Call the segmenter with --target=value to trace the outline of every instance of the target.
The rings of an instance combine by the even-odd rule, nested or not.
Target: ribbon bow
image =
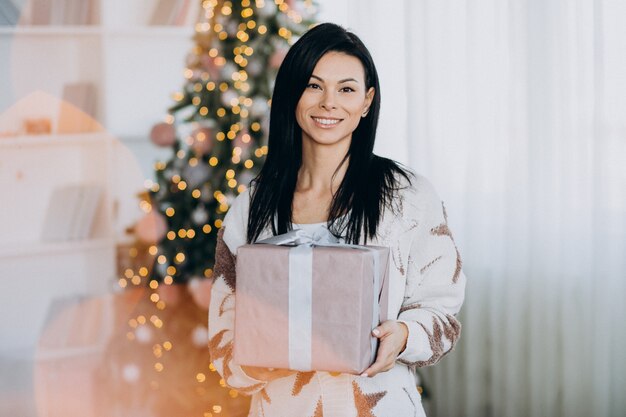
[[[320,227],[311,233],[302,229],[295,229],[281,235],[273,236],[257,242],[258,243],[280,245],[291,245],[298,246],[302,245],[311,246],[333,246],[340,245],[339,239],[332,234],[326,227]]]

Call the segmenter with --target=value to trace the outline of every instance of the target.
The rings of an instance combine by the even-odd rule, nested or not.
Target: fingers
[[[372,377],[381,372],[389,371],[393,366],[395,361],[392,355],[385,351],[383,344],[382,343],[377,353],[376,361],[367,369],[360,375],[363,377]]]
[[[375,362],[360,375],[363,376],[372,377],[378,373],[386,371],[392,368],[396,359],[392,354],[393,352],[388,339],[382,339],[379,346]],[[381,338],[388,334],[384,328],[382,330],[380,327],[376,329],[380,335],[376,337]]]
[[[375,337],[382,338],[391,333],[394,331],[396,322],[389,320],[382,323],[374,329],[373,328],[372,333]]]
[[[394,365],[399,352],[404,346],[406,339],[404,335],[404,330],[397,321],[390,320],[382,323],[372,330],[372,334],[380,340],[377,356],[375,362],[360,375],[363,376],[372,377],[378,373],[390,370]]]

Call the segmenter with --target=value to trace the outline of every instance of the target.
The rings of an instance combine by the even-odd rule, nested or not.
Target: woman
[[[219,233],[209,318],[210,351],[214,365],[229,387],[252,396],[250,416],[302,417],[315,416],[424,416],[413,368],[434,364],[453,347],[460,334],[460,325],[454,316],[460,309],[464,296],[465,278],[461,270],[461,261],[448,227],[444,208],[429,182],[392,161],[372,154],[380,104],[378,76],[369,52],[355,35],[334,24],[321,24],[310,30],[292,46],[278,72],[270,117],[269,150],[264,167],[247,192],[243,193],[234,201]],[[372,333],[380,342],[376,361],[361,375],[275,370],[238,366],[232,362],[235,283],[235,255],[238,246],[297,228],[313,229],[324,226],[347,243],[389,246],[393,257],[389,273],[389,317],[398,318],[380,324]]]

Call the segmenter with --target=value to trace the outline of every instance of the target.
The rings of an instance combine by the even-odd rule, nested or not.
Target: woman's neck
[[[341,163],[348,150],[349,142],[347,147],[342,143],[338,143],[332,146],[328,146],[312,143],[309,141],[303,141],[303,145],[302,164],[299,170],[296,188],[296,192],[304,192],[323,195],[329,192],[334,195],[342,181],[348,166],[348,159]]]

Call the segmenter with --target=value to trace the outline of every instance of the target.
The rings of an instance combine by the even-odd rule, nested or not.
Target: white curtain
[[[463,334],[457,349],[440,364],[425,371],[425,381],[434,396],[427,402],[431,417],[589,417],[626,416],[626,2],[619,0],[413,0],[397,1],[351,0],[345,2],[321,1],[322,17],[347,26],[360,35],[373,52],[382,80],[383,108],[378,152],[406,162],[432,181],[447,204],[452,229],[463,256],[468,285],[466,302],[461,315]]]

